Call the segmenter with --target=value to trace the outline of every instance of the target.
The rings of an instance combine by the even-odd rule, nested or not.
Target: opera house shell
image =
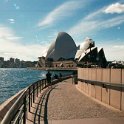
[[[96,46],[95,45],[93,40],[89,38],[86,38],[83,43],[80,44],[79,48],[76,53],[75,58],[76,59],[79,61],[85,56],[86,53],[87,55],[87,52],[89,53],[90,51],[87,51],[89,48]]]
[[[70,35],[64,32],[60,32],[57,37],[55,41],[51,44],[47,52],[46,59],[51,58],[55,61],[59,60],[61,58],[68,59],[73,58],[73,60],[76,53],[77,49],[76,45],[74,41]]]
[[[82,44],[80,44],[79,48],[76,53],[75,58],[76,59],[78,63],[80,63],[84,64],[84,65],[89,63],[90,65],[92,62],[92,65],[98,65],[100,67],[106,67],[107,63],[107,60],[106,60],[103,48],[102,47],[99,51],[97,47],[95,47],[95,44],[93,40],[89,38],[86,38]]]
[[[65,60],[71,60],[77,64],[87,65],[89,64],[94,65],[98,65],[100,67],[105,67],[107,62],[105,56],[103,48],[99,50],[97,49],[99,48],[95,47],[95,43],[92,39],[88,38],[85,39],[83,43],[81,43],[79,47],[76,47],[76,45],[74,41],[70,35],[64,32],[60,32],[57,37],[55,41],[51,44],[47,52],[46,57],[42,58],[41,56],[40,62],[39,60],[40,65],[48,65],[49,61],[50,63],[52,59],[53,63],[55,61],[60,61],[58,62]],[[49,65],[52,66],[52,65],[53,64]],[[43,61],[44,59],[44,63]],[[48,64],[45,64],[46,63]]]

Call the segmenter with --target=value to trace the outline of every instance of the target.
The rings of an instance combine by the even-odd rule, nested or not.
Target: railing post
[[[35,83],[33,86],[33,104],[35,100]]]
[[[38,96],[38,81],[37,83],[37,98]]]
[[[45,82],[45,88],[47,84],[47,83],[46,79]]]
[[[45,84],[45,80],[43,80],[42,89],[43,89]]]
[[[30,90],[31,96],[30,94],[31,101],[30,99],[31,103],[31,108],[32,106],[32,96],[33,92],[32,94],[33,90],[32,86],[31,86]]]
[[[23,102],[24,106],[23,113],[24,111],[23,120],[23,124],[26,124],[26,110],[27,112],[26,107],[26,94],[24,97],[24,101]]]
[[[41,86],[42,80],[40,80],[40,93],[41,91]]]
[[[29,87],[29,113],[30,111],[30,105],[32,101],[31,102],[30,92],[31,94],[31,89],[30,88],[32,87]]]
[[[41,83],[42,89],[43,91],[43,86],[44,80],[42,80],[42,85]]]
[[[43,83],[43,89],[45,86],[45,79]]]

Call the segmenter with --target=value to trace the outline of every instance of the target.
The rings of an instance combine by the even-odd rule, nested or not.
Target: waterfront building
[[[12,68],[14,67],[14,61],[15,59],[14,58],[10,58],[9,63],[9,67]]]
[[[2,57],[0,57],[0,68],[3,67],[4,62],[4,58]]]
[[[38,57],[39,61],[38,59],[37,67],[45,67],[46,65],[45,57],[43,55],[42,57]]]
[[[16,58],[17,59],[14,58],[10,58],[8,61],[7,59],[5,62],[3,57],[0,57],[0,68],[22,68],[31,67],[35,67],[35,66],[37,63],[37,61],[32,61],[34,62],[30,61],[22,61],[24,60],[20,61],[20,59]]]
[[[86,53],[86,50],[89,49],[90,49],[95,46],[95,42],[91,39],[87,37],[79,46],[75,56],[75,59],[80,60],[81,59],[81,55]]]
[[[12,62],[13,64],[15,59],[14,58],[10,58],[9,62],[10,60],[11,64]]]
[[[63,61],[55,61],[53,62],[53,66],[54,68],[59,67],[63,67],[68,68],[72,67],[70,68],[76,67],[76,63],[74,61],[68,60],[69,61],[65,60]]]
[[[95,67],[93,66],[98,67],[96,66],[101,67],[105,67],[107,66],[107,62],[104,52],[103,48],[102,47],[99,51],[98,49],[99,48],[95,46],[95,41],[91,40],[93,39],[87,38],[86,38],[83,43],[79,44],[81,45],[79,46],[75,56],[75,60],[77,60],[79,66],[80,65],[83,67],[93,67],[91,66]]]
[[[98,51],[97,62],[99,63],[97,63],[99,67],[106,67],[107,66],[107,62],[104,52],[103,48],[102,48]]]
[[[64,32],[60,32],[57,37],[55,41],[53,42],[52,43],[49,48],[47,52],[46,57],[39,57],[39,60],[37,64],[38,67],[76,67],[76,62],[75,64],[74,59],[77,49],[76,45],[74,41],[70,35]]]
[[[4,62],[4,57],[0,57],[0,61]]]
[[[16,67],[21,67],[21,64],[20,59],[16,58],[14,62],[14,67],[15,67],[18,68]]]
[[[107,61],[104,52],[103,48],[102,47],[99,51],[98,49],[95,45],[95,42],[90,38],[86,38],[77,48],[74,41],[70,35],[64,32],[60,32],[57,37],[55,41],[51,43],[50,47],[49,48],[45,57],[39,57],[39,60],[37,64],[38,67],[73,67],[80,66],[81,64],[81,67],[90,67],[94,66],[105,67],[107,66]]]
[[[46,60],[51,58],[55,61],[59,60],[60,58],[67,59],[73,58],[73,60],[76,53],[77,49],[76,45],[74,41],[70,35],[64,32],[60,32],[57,37],[55,41],[53,42],[52,43],[49,48],[47,52],[46,59]]]

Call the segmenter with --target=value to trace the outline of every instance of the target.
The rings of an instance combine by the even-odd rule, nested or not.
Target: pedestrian
[[[75,71],[73,71],[72,76],[72,84],[77,84],[77,72]]]
[[[59,77],[62,78],[62,74],[60,73],[59,72]]]
[[[60,83],[62,80],[62,75],[63,74],[59,73],[59,77]]]
[[[54,79],[58,79],[58,75],[56,73],[54,76]]]
[[[49,87],[50,84],[51,86],[51,74],[48,70],[48,73],[46,75],[46,79]]]

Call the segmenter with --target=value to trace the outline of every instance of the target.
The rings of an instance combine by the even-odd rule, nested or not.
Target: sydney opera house
[[[49,48],[45,57],[39,57],[38,66],[39,67],[74,67],[78,66],[87,67],[95,66],[102,67],[106,67],[106,63],[107,63],[104,52],[103,48],[99,49],[95,46],[95,42],[92,39],[88,38],[87,38],[77,47],[74,41],[70,35],[64,32],[60,32],[57,37],[55,41],[51,43],[51,44]]]

